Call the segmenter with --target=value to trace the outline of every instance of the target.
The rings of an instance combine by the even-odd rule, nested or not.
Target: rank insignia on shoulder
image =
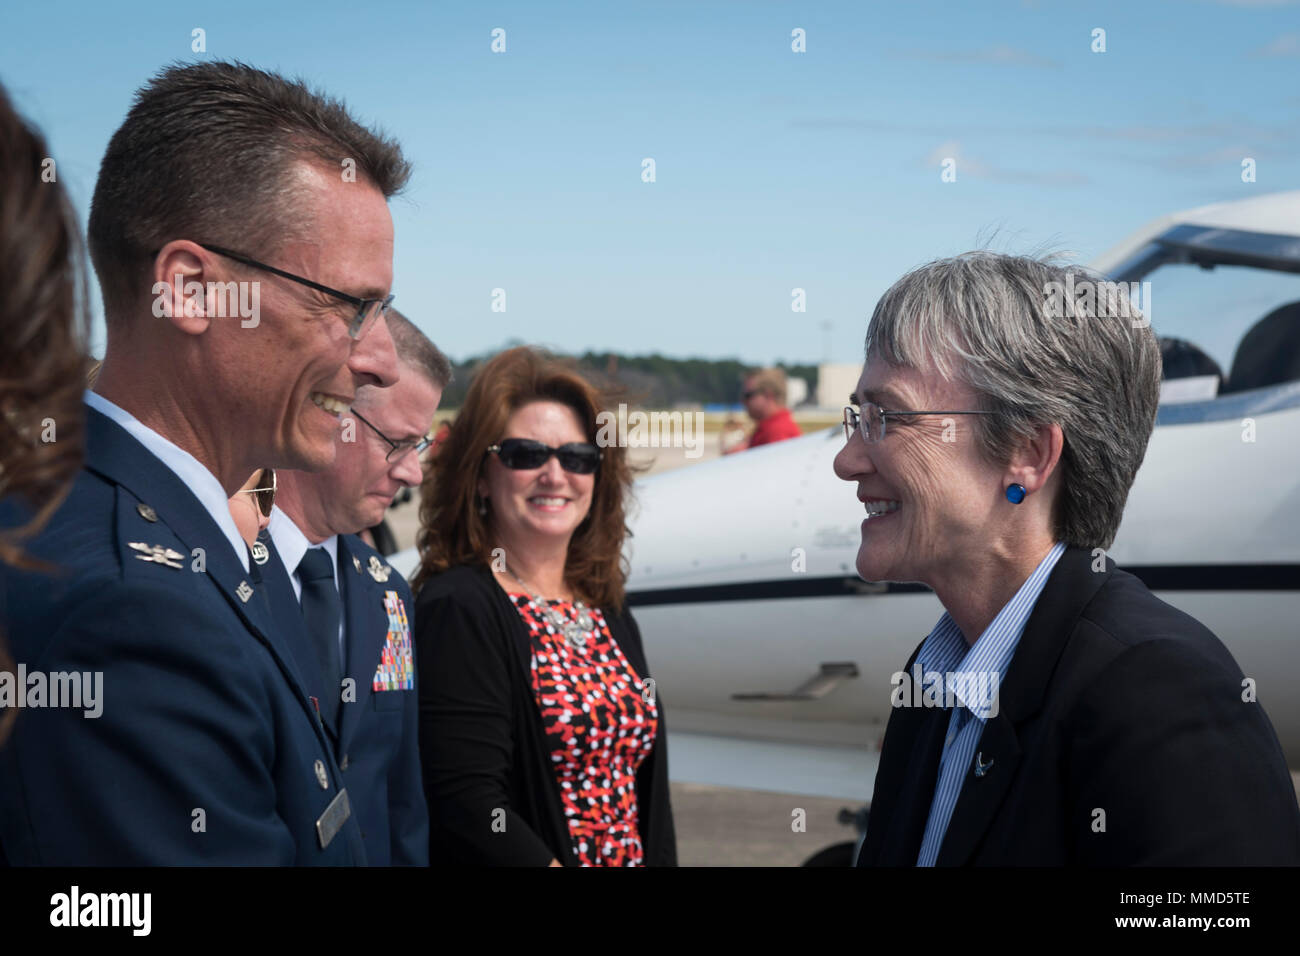
[[[269,559],[269,550],[263,542],[259,541],[255,541],[251,549],[252,557],[255,562],[259,565],[265,565]]]
[[[387,582],[392,570],[390,567],[380,562],[378,558],[372,555],[370,558],[367,570],[374,580],[381,583]]]
[[[184,556],[173,549],[158,545],[151,546],[141,542],[129,542],[127,546],[142,553],[135,555],[137,559],[162,565],[176,569],[181,569]]]
[[[254,593],[253,588],[245,581],[241,581],[236,590],[236,594],[242,602],[246,603]]]

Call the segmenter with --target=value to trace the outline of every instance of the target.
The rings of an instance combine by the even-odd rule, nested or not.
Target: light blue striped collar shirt
[[[951,695],[952,713],[940,761],[938,777],[916,866],[934,866],[968,770],[973,770],[973,759],[987,719],[996,715],[998,687],[1009,666],[1028,619],[1054,567],[1066,548],[1058,541],[973,645],[968,646],[959,627],[946,612],[921,646],[912,670],[929,686],[940,680],[946,702]]]

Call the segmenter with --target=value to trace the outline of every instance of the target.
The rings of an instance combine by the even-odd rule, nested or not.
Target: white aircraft
[[[935,595],[920,585],[866,584],[854,572],[862,510],[853,485],[835,477],[831,462],[845,442],[841,427],[648,478],[639,485],[628,591],[667,712],[673,780],[843,798],[861,806],[871,797],[878,753],[890,711],[890,680],[943,613]],[[1208,206],[1161,218],[1094,261],[1093,268],[1117,282],[1139,283],[1140,306],[1163,341],[1166,373],[1157,423],[1110,556],[1166,601],[1196,617],[1220,637],[1256,684],[1292,767],[1300,766],[1300,543],[1300,196],[1300,191]],[[400,571],[415,564],[414,551],[393,558]]]

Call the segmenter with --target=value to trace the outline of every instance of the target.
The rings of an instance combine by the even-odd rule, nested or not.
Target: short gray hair
[[[453,379],[452,365],[448,358],[428,337],[403,314],[394,309],[389,312],[387,317],[388,329],[393,340],[396,353],[400,362],[418,372],[430,381],[441,391],[446,389]]]
[[[994,414],[976,417],[974,427],[980,453],[993,464],[1006,464],[1017,446],[1030,438],[1039,426],[1056,422],[1064,432],[1060,492],[1053,509],[1054,539],[1086,549],[1109,547],[1118,529],[1128,492],[1144,457],[1157,412],[1161,378],[1161,358],[1156,336],[1138,310],[1125,301],[1117,311],[1114,297],[1062,297],[1052,289],[1116,288],[1082,267],[1058,265],[1052,261],[979,251],[929,263],[905,275],[878,301],[866,335],[866,352],[898,367],[933,368],[946,378],[962,381],[976,392],[979,407]]]

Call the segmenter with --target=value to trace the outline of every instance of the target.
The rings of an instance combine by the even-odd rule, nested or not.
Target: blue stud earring
[[[1022,502],[1026,494],[1026,490],[1024,486],[1018,483],[1014,483],[1007,486],[1005,493],[1007,500],[1014,504],[1018,504]]]

